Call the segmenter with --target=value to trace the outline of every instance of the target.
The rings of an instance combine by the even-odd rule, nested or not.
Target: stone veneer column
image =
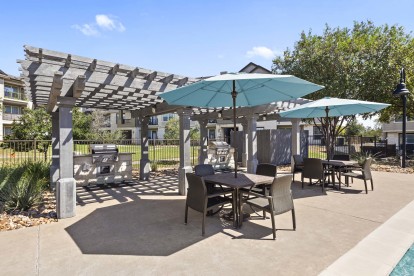
[[[60,164],[59,165],[60,160],[59,155],[59,112],[57,111],[51,113],[52,127],[52,140],[51,144],[52,150],[52,160],[50,168],[50,189],[55,190],[58,179],[59,181],[60,174],[59,170]]]
[[[73,164],[73,136],[72,109],[77,98],[67,97],[58,97],[57,104],[59,108],[58,110],[59,114],[58,118],[59,126],[59,172],[60,176],[56,186],[56,201],[57,217],[60,219],[67,218],[75,216],[76,198],[76,182],[73,176],[74,167]]]
[[[191,110],[184,109],[177,112],[179,115],[179,123],[180,133],[179,137],[180,149],[180,164],[178,174],[179,172],[179,195],[186,195],[188,185],[186,177],[186,173],[192,172],[191,161],[191,156],[190,133],[190,120]]]
[[[208,155],[207,151],[208,143],[208,133],[207,128],[208,120],[206,119],[202,119],[204,120],[199,120],[200,130],[200,149],[199,153],[198,164],[207,164],[208,162]]]
[[[248,149],[247,168],[247,172],[250,173],[255,173],[258,162],[257,157],[257,136],[256,132],[257,126],[257,115],[250,115],[246,117],[247,121],[248,129]]]
[[[149,180],[150,172],[151,166],[150,168],[149,151],[149,146],[148,131],[149,117],[143,117],[141,116],[138,118],[140,123],[141,128],[140,132],[141,136],[141,149],[140,170],[140,180]]]

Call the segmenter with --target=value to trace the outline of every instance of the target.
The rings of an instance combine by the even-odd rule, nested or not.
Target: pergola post
[[[257,126],[257,115],[248,115],[247,117],[246,115],[248,130],[248,149],[247,168],[247,172],[250,173],[255,173],[258,162],[257,157],[257,136],[256,132]]]
[[[147,117],[139,116],[139,118],[141,129],[140,133],[141,135],[141,149],[140,170],[140,180],[149,180],[150,173],[151,167],[150,168],[149,151],[149,146],[148,131],[149,117]]]
[[[191,156],[190,133],[190,120],[191,110],[183,109],[177,112],[179,115],[179,125],[180,133],[179,137],[180,151],[180,164],[178,172],[179,174],[179,195],[186,195],[188,185],[186,177],[186,173],[192,172],[191,161]]]
[[[293,155],[300,155],[300,119],[292,119],[291,122],[292,122],[291,141],[292,142],[291,149],[291,167],[293,171],[294,165]]]
[[[208,147],[208,133],[207,128],[208,120],[206,119],[202,119],[198,121],[200,126],[200,149],[199,153],[198,164],[207,164],[208,162],[207,145]]]
[[[242,122],[243,134],[242,145],[243,143],[242,150],[242,167],[247,167],[248,151],[248,123],[246,119],[245,118]]]
[[[60,162],[59,153],[59,112],[52,112],[51,114],[52,126],[52,140],[51,144],[52,150],[52,160],[50,168],[50,187],[53,191],[56,187],[57,182],[60,176],[59,167],[60,167],[59,160]]]
[[[60,219],[67,218],[75,216],[76,198],[76,182],[73,176],[73,152],[72,109],[75,104],[76,98],[68,97],[62,97],[58,96],[57,102],[59,117],[58,115],[59,129],[59,158],[63,161],[59,163],[59,169],[60,177],[56,185],[56,201],[57,217]]]

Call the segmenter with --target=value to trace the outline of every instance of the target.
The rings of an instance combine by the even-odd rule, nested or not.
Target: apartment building
[[[397,147],[397,149],[401,149],[402,139],[402,119],[400,118],[394,120],[389,123],[382,124],[383,138],[387,139],[387,144],[395,144]],[[414,118],[407,118],[406,131],[406,149],[408,155],[414,155]]]
[[[31,108],[31,104],[26,97],[24,91],[24,82],[18,77],[12,76],[5,73],[4,71],[0,70],[0,104],[2,108],[0,110],[0,140],[3,140],[6,136],[11,134],[11,128],[13,121],[19,121],[25,108]]]

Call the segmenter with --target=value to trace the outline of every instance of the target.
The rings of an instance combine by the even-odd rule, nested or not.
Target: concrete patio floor
[[[329,189],[323,195],[319,186],[309,186],[302,190],[298,181],[293,184],[294,201],[297,219],[297,230],[293,232],[290,213],[276,216],[277,240],[272,240],[270,219],[265,220],[254,216],[239,229],[233,229],[232,224],[216,216],[207,218],[205,238],[201,236],[201,214],[189,211],[189,224],[183,225],[185,197],[177,195],[177,178],[170,176],[104,190],[91,187],[90,189],[79,188],[77,195],[77,216],[47,225],[0,233],[0,243],[3,249],[0,254],[0,275],[128,275],[171,274],[187,275],[194,274],[211,275],[215,274],[240,275],[256,274],[267,275],[278,273],[285,275],[317,275],[398,211],[414,199],[414,175],[377,172],[373,172],[375,191],[364,194],[362,182],[358,180],[341,191]]]

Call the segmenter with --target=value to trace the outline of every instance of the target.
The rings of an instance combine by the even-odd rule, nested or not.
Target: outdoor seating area
[[[155,177],[148,181],[136,179],[131,183],[88,188],[80,186],[77,190],[77,216],[51,224],[21,230],[2,233],[0,243],[9,250],[0,252],[1,259],[12,262],[14,258],[24,258],[24,264],[17,266],[3,266],[3,274],[54,274],[62,270],[71,274],[106,273],[110,272],[123,274],[146,273],[155,269],[160,274],[178,270],[190,274],[197,272],[203,274],[228,273],[265,273],[271,270],[275,273],[317,275],[411,201],[413,197],[412,175],[380,172],[372,172],[376,182],[376,191],[365,195],[363,181],[356,181],[340,190],[328,189],[323,194],[319,186],[306,186],[302,189],[300,181],[295,181],[291,187],[296,219],[296,230],[293,231],[291,211],[275,216],[276,241],[272,240],[272,223],[268,213],[266,219],[252,212],[250,208],[243,208],[245,212],[251,212],[251,218],[243,222],[242,227],[235,229],[233,224],[219,216],[232,208],[228,204],[220,214],[205,217],[205,237],[201,235],[202,217],[199,212],[189,209],[188,224],[184,225],[184,212],[186,197],[177,195],[179,177],[170,175]],[[394,236],[408,226],[395,225]],[[309,257],[318,252],[318,257]],[[386,239],[397,239],[391,235]],[[393,181],[397,176],[399,181]]]

